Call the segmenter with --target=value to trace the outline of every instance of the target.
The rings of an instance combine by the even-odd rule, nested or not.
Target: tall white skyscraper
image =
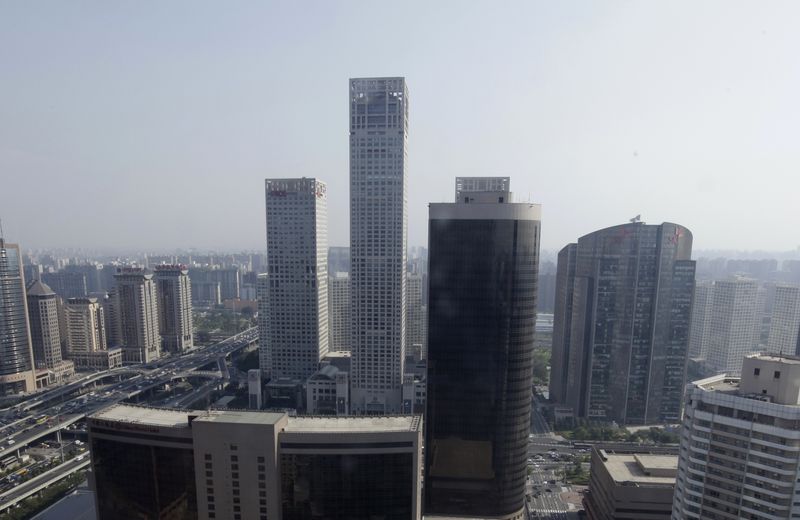
[[[399,413],[401,409],[405,350],[405,319],[407,232],[407,178],[408,94],[404,77],[351,79],[349,95],[350,131],[350,237],[351,250],[352,374],[351,411],[357,414]]]
[[[744,356],[758,350],[757,338],[758,322],[758,284],[755,280],[744,278],[716,281],[714,285],[712,311],[709,327],[707,362],[708,368],[718,373],[739,374]]]
[[[348,272],[337,272],[329,276],[328,283],[329,351],[349,351],[351,338],[351,313],[350,280]]]
[[[325,183],[313,178],[294,179],[266,179],[266,224],[268,279],[267,297],[269,308],[266,330],[272,378],[286,377],[298,380],[305,380],[317,371],[319,361],[328,351],[327,230],[327,196]]]
[[[167,351],[180,353],[194,347],[193,339],[193,323],[190,280],[188,274],[188,268],[184,265],[173,264],[155,266],[155,282],[157,287],[159,319],[159,329],[162,340],[162,348]]]
[[[775,353],[800,355],[800,286],[778,285],[775,289],[775,298],[773,306],[769,334],[769,351]]]

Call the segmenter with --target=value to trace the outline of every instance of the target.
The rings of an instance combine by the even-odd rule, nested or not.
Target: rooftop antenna
[[[636,216],[630,219],[629,220],[630,223],[636,223],[641,222],[641,214],[637,214]]]

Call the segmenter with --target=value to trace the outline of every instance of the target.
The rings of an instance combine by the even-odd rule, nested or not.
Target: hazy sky
[[[554,250],[590,231],[625,221],[639,213],[646,222],[674,221],[692,229],[695,248],[789,250],[800,246],[800,2],[715,1],[365,2],[6,1],[0,3],[0,212],[7,238],[29,247],[68,246],[154,248],[264,248],[264,178],[314,176],[328,182],[330,245],[348,244],[348,77],[404,75],[410,92],[409,185],[409,245],[426,244],[427,202],[451,201],[455,176],[484,175],[510,176],[517,199],[543,204],[542,247]]]

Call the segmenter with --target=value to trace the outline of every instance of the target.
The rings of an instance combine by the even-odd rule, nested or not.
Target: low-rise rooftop
[[[161,427],[175,427],[188,426],[189,412],[179,410],[117,404],[91,415],[89,418],[133,424],[140,424]]]
[[[614,453],[606,453],[601,457],[604,465],[615,483],[622,485],[628,484],[647,485],[669,485],[675,483],[678,463],[677,455],[644,454],[626,453],[622,454]]]
[[[415,415],[399,415],[397,416],[368,416],[348,417],[326,416],[305,416],[289,417],[285,432],[357,432],[420,431],[422,426],[421,416]]]

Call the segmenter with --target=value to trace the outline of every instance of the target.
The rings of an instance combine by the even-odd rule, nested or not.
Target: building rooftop
[[[26,292],[28,296],[52,296],[56,294],[50,287],[42,282],[38,279],[34,279],[27,285]]]
[[[604,465],[614,482],[622,485],[627,484],[648,485],[674,485],[676,478],[678,462],[678,455],[643,454],[629,453],[620,454],[601,450],[601,457]]]
[[[125,423],[164,427],[188,427],[189,412],[180,410],[156,408],[121,404],[117,404],[91,415],[90,418]]]
[[[421,431],[422,425],[421,416],[414,415],[396,416],[360,416],[356,417],[318,416],[306,416],[290,417],[285,431],[290,432],[375,432],[402,431]]]
[[[221,410],[217,411],[207,411],[193,412],[198,415],[193,422],[237,423],[246,424],[275,424],[287,414],[280,412],[255,411],[237,410]]]

